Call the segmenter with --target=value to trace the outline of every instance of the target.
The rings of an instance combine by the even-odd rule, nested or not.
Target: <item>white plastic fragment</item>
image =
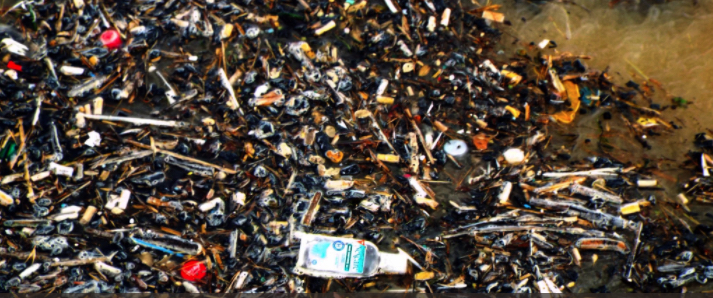
[[[213,209],[217,206],[221,208],[222,209],[224,209],[225,204],[222,198],[217,198],[210,200],[198,205],[198,209],[202,211],[203,212],[207,212]]]
[[[488,70],[494,73],[500,73],[500,72],[490,60],[485,60],[480,66],[481,68],[484,67],[488,68]]]
[[[235,192],[231,197],[231,198],[235,204],[237,204],[241,206],[244,206],[245,204],[246,197],[245,193],[241,192]]]
[[[452,139],[445,143],[443,147],[444,151],[448,154],[452,155],[453,156],[459,156],[464,154],[468,152],[468,147],[466,142],[462,140],[454,139]]]
[[[7,69],[9,70],[4,71],[4,74],[8,77],[14,81],[16,81],[18,79],[18,75],[16,71],[11,69]]]
[[[544,278],[544,280],[549,289],[551,293],[562,293],[556,285],[548,278]]]
[[[701,165],[702,173],[703,177],[708,177],[710,176],[709,167],[707,164],[705,157],[705,154],[701,154]]]
[[[7,50],[8,51],[17,55],[24,56],[26,56],[27,50],[28,52],[28,47],[18,42],[11,38],[5,38],[0,41],[0,44],[2,44],[2,48]]]
[[[73,0],[74,5],[77,10],[81,11],[85,4],[83,0]]]
[[[399,40],[397,43],[397,44],[404,55],[408,57],[412,57],[413,55],[413,53],[408,46],[403,40]]]
[[[108,277],[112,278],[117,276],[122,273],[122,269],[107,264],[103,262],[96,262],[94,265],[95,270],[96,270],[101,273]]]
[[[34,273],[39,270],[42,266],[42,264],[38,262],[30,266],[29,266],[18,275],[23,280],[29,277]]]
[[[79,218],[79,212],[81,211],[82,207],[74,205],[70,206],[68,206],[61,209],[60,210],[59,214],[54,215],[51,219],[58,222],[66,220],[73,220]]]
[[[502,185],[500,194],[498,196],[498,201],[500,205],[506,204],[509,200],[510,195],[513,187],[512,183],[508,181],[504,181]]]
[[[42,96],[40,96],[35,99],[36,103],[36,109],[33,118],[32,124],[34,127],[37,123],[38,122],[41,109],[41,105],[43,101]]]
[[[507,162],[508,163],[512,165],[517,165],[523,162],[525,158],[525,155],[523,150],[518,148],[510,148],[503,152],[503,156]]]
[[[235,110],[239,108],[239,104],[235,95],[235,93],[230,83],[224,70],[224,69],[220,68],[219,73],[223,87],[228,90],[230,97],[229,101],[228,101],[227,105],[230,109]]]
[[[54,162],[51,162],[48,168],[54,175],[61,176],[72,177],[74,170],[74,168],[60,165]]]
[[[81,116],[87,119],[94,120],[102,120],[111,121],[126,122],[131,123],[135,125],[146,125],[163,126],[174,127],[183,126],[182,122],[178,121],[168,120],[159,120],[139,118],[134,117],[112,116],[96,115],[92,115],[81,113],[77,113],[77,117]]]
[[[451,11],[451,9],[450,8],[447,8],[443,11],[441,21],[441,25],[448,28]]]
[[[549,288],[544,280],[537,281],[537,286],[540,293],[551,293],[549,289]]]
[[[436,20],[435,16],[430,16],[428,22],[427,26],[427,30],[430,32],[434,32],[436,27]]]
[[[391,12],[392,13],[398,13],[398,10],[393,3],[392,0],[384,0],[387,6]]]
[[[193,284],[189,282],[185,281],[183,281],[182,284],[187,293],[201,293],[201,291]]]
[[[385,79],[382,79],[377,89],[376,94],[377,95],[382,95],[386,90],[389,84],[389,80]]]
[[[541,49],[545,49],[543,48],[547,47],[550,42],[550,40],[548,39],[543,39],[538,45],[538,47]]]
[[[61,66],[60,69],[59,69],[62,74],[70,76],[82,75],[85,71],[85,69],[80,67],[69,66],[65,65],[66,66]]]
[[[92,131],[88,133],[89,138],[85,141],[84,145],[91,147],[99,146],[101,142],[101,136],[98,132],[94,131]]]
[[[131,193],[128,189],[123,189],[120,194],[121,195],[111,194],[105,206],[105,208],[109,209],[113,209],[117,208],[123,210],[127,208]]]

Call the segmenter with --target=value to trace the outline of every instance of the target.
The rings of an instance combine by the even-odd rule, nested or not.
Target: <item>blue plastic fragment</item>
[[[146,242],[142,240],[131,237],[132,240],[136,243],[142,246],[154,249],[170,254],[175,255],[179,257],[183,257],[184,255],[180,253],[177,253],[166,248],[162,247]]]

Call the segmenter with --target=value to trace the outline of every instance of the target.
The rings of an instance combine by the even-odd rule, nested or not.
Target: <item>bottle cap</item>
[[[100,37],[101,42],[108,48],[111,49],[115,49],[120,47],[122,42],[119,33],[115,30],[107,30],[102,33]]]
[[[202,279],[206,274],[207,269],[204,263],[197,261],[193,260],[186,263],[182,266],[180,273],[183,278],[189,281],[196,281]]]
[[[407,273],[409,260],[407,255],[401,252],[397,253],[392,253],[380,252],[380,257],[379,270],[384,274],[403,274]]]

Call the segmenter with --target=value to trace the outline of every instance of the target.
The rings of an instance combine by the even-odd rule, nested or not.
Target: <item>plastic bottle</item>
[[[379,274],[404,274],[408,271],[409,256],[403,252],[397,253],[389,253],[381,252],[373,243],[363,240],[302,233],[297,236],[302,240],[294,273],[326,278],[361,278],[373,276]]]

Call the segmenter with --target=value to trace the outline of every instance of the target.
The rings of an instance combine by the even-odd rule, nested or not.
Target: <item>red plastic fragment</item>
[[[8,65],[8,68],[18,71],[22,71],[22,66],[15,63],[16,62],[10,61],[9,60],[7,67]]]
[[[185,263],[182,267],[180,273],[183,278],[189,281],[194,281],[201,280],[206,275],[207,269],[204,263],[195,260],[191,261]]]

